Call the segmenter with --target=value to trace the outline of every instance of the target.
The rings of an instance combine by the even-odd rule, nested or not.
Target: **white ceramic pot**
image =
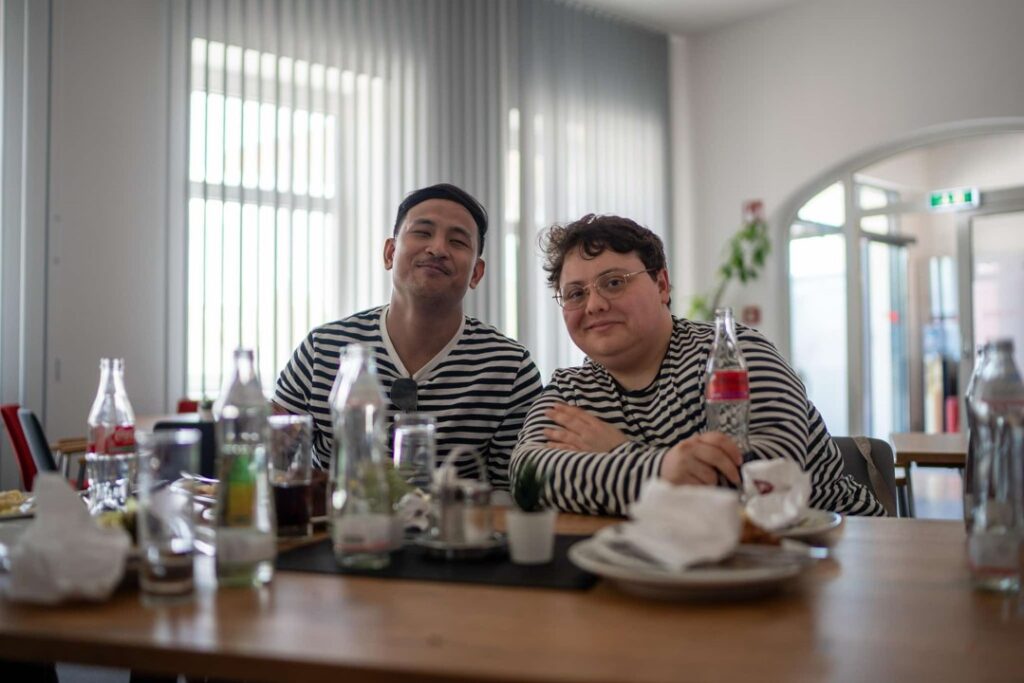
[[[506,517],[506,528],[510,555],[513,562],[519,564],[543,564],[551,561],[553,557],[557,512],[554,508],[537,512],[524,512],[514,507],[507,510]]]

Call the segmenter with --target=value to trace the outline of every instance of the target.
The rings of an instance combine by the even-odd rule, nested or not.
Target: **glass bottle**
[[[1024,526],[1022,467],[1024,456],[1024,384],[1013,359],[1013,340],[1001,339],[990,344],[988,358],[977,380],[972,406],[978,438],[973,467],[973,510],[968,539],[968,553],[974,587],[986,590],[1015,591],[1020,589],[1020,534]]]
[[[272,580],[276,546],[275,517],[268,470],[268,405],[257,373],[252,349],[238,349],[234,354],[234,367],[218,401],[216,431],[218,452],[217,465],[219,482],[216,509],[216,564],[218,584],[225,586],[257,586]]]
[[[134,431],[135,427],[135,415],[123,384],[124,362],[122,358],[102,358],[100,362],[100,379],[96,395],[87,419],[88,437],[86,458],[90,493],[90,509],[93,514],[124,509],[127,503],[128,483],[134,479],[132,475],[136,448]]]
[[[347,347],[340,371],[340,382],[332,404],[334,446],[329,487],[329,511],[334,554],[340,566],[365,569],[381,569],[389,564],[392,507],[382,444],[386,436],[384,421],[385,402],[377,376],[374,358],[366,347],[353,343]]]
[[[720,432],[731,436],[745,455],[749,450],[748,433],[750,402],[749,380],[747,366],[737,340],[732,311],[729,307],[715,310],[715,336],[705,371],[705,399],[707,430]]]
[[[978,432],[975,422],[975,409],[973,404],[980,387],[979,377],[988,359],[989,344],[985,343],[979,347],[972,372],[966,387],[964,398],[967,423],[968,446],[963,474],[963,504],[964,516],[966,531],[970,531],[973,519],[974,483],[974,464],[976,459]]]

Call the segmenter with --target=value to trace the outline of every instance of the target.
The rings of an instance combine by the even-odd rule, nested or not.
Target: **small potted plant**
[[[547,477],[534,462],[526,462],[518,471],[513,479],[512,494],[515,505],[508,510],[506,517],[506,525],[510,555],[513,562],[520,564],[543,564],[551,561],[553,557],[555,531],[556,509],[543,506],[542,497]]]

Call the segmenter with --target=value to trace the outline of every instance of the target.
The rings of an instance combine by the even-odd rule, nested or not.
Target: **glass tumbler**
[[[269,467],[277,520],[277,536],[301,537],[312,534],[311,518],[312,514],[312,459],[311,444],[312,422],[310,415],[273,415],[268,418],[270,430]]]
[[[403,481],[412,488],[424,493],[429,490],[435,465],[436,449],[436,421],[433,415],[421,413],[406,413],[396,416],[395,423],[393,462],[396,470]]]
[[[192,480],[186,477],[198,471],[200,432],[194,428],[137,433],[139,454],[137,530],[141,564],[140,581],[143,602],[148,604],[174,602],[189,598],[194,592],[194,550],[195,534]]]

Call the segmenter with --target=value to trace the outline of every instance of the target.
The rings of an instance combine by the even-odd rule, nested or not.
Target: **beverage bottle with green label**
[[[258,377],[252,349],[240,349],[235,352],[233,371],[221,394],[217,407],[217,465],[219,482],[216,509],[216,564],[218,584],[224,586],[256,586],[272,580],[276,546],[275,518],[268,468],[268,404]]]

